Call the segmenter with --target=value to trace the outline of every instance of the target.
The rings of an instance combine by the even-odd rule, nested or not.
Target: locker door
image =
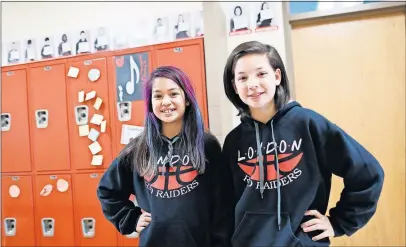
[[[54,65],[32,68],[29,69],[29,95],[31,138],[31,143],[34,168],[38,171],[45,171],[66,170],[70,170],[68,130],[66,100],[65,67],[63,63],[58,65]],[[52,147],[52,153],[50,150]]]
[[[1,220],[2,238],[1,246],[35,246],[34,215],[33,209],[34,207],[32,192],[32,180],[30,176],[4,176],[2,179],[2,216]]]
[[[1,123],[2,127],[1,138],[1,150],[2,172],[24,172],[31,171],[29,133],[28,118],[27,90],[26,69],[6,72],[2,72],[1,95]],[[16,150],[18,150],[18,155],[15,155]]]
[[[103,173],[89,173],[85,174],[76,174],[74,178],[74,201],[75,223],[76,234],[77,240],[76,244],[79,246],[117,246],[117,237],[116,233],[117,231],[111,223],[105,219],[96,193],[98,183]]]
[[[36,198],[36,205],[35,209],[37,236],[37,242],[39,246],[75,246],[74,235],[73,204],[72,203],[71,176],[68,174],[62,174],[60,175],[37,175],[35,183],[35,189],[34,194]]]
[[[171,65],[179,68],[185,72],[193,83],[195,91],[199,106],[204,117],[205,122],[207,127],[208,120],[207,116],[206,95],[206,88],[204,63],[204,59],[202,50],[203,48],[202,44],[191,44],[189,45],[179,46],[175,47],[159,48],[156,52],[156,60],[158,66]]]
[[[113,57],[109,69],[112,75],[111,81],[115,82],[110,85],[110,91],[114,93],[111,96],[112,113],[115,131],[114,136],[115,150],[118,152],[126,145],[129,138],[122,138],[122,133],[123,125],[142,126],[144,125],[144,120],[145,110],[143,98],[143,85],[147,80],[152,68],[151,56],[151,52],[147,51],[141,51],[136,53]],[[128,112],[124,112],[127,108]]]
[[[71,158],[72,164],[76,170],[103,168],[108,168],[112,159],[110,128],[109,98],[108,91],[107,66],[105,57],[99,59],[80,61],[76,61],[69,64],[69,67],[74,67],[79,69],[79,74],[77,78],[73,78],[69,77],[67,83],[69,108],[68,106],[69,117]],[[101,151],[95,155],[103,155],[102,165],[94,162],[92,163],[93,155],[88,146],[96,142],[101,146]],[[102,125],[91,123],[92,119],[95,114],[103,116],[103,121],[106,120],[106,125],[105,132],[101,132]],[[92,140],[88,138],[88,135],[80,135],[79,126],[86,127],[89,131],[95,133],[94,139],[91,135]],[[93,82],[88,77],[89,71],[97,73],[97,69],[100,73],[100,78]],[[86,95],[91,95],[92,90],[96,93],[93,99],[86,100]],[[83,92],[84,96],[84,101],[79,103],[79,92]],[[102,102],[98,110],[95,107],[96,102],[99,102],[98,97]]]

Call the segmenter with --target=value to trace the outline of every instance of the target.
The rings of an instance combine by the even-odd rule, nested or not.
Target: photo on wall
[[[40,61],[41,60],[54,58],[55,56],[55,50],[54,46],[53,37],[51,36],[45,36],[37,39],[38,47],[37,51],[38,51]]]
[[[142,88],[143,84],[147,82],[149,70],[149,52],[141,52],[143,53],[138,53],[121,56],[117,56],[113,58],[115,65],[116,82],[117,102],[122,102],[142,100],[143,98]]]
[[[37,55],[36,47],[37,47],[35,38],[27,38],[29,39],[24,39],[23,42],[22,47],[23,45],[23,50],[22,48],[24,60],[22,61],[29,62],[30,62],[38,60]]]
[[[193,27],[194,31],[193,35],[196,37],[200,37],[204,36],[204,26],[203,15],[203,11],[193,12]]]
[[[21,41],[16,40],[14,41],[13,41],[5,43],[4,44],[3,48],[5,52],[3,54],[4,59],[4,64],[15,64],[23,62],[22,56]]]
[[[75,54],[75,49],[73,49],[74,45],[74,40],[73,36],[74,36],[72,32],[61,32],[56,35],[55,36],[55,37],[56,57],[71,56]]]
[[[92,52],[99,52],[106,51],[110,50],[110,35],[109,31],[111,31],[106,27],[99,27],[92,30],[91,31],[91,36],[92,44],[91,48]]]
[[[192,23],[191,20],[191,14],[189,13],[182,13],[175,15],[171,16],[172,19],[171,24],[172,22],[172,27],[173,37],[177,40],[182,39],[186,39],[192,37],[191,32]]]
[[[250,13],[251,13],[250,9],[251,9],[249,4],[243,3],[237,2],[239,3],[229,3],[229,36],[238,35],[248,34],[252,33],[250,19]]]
[[[168,16],[159,16],[155,18],[154,23],[153,39],[153,43],[161,43],[168,42],[174,39],[171,38],[171,34],[169,31],[170,20]]]
[[[256,27],[255,31],[258,32],[267,31],[278,30],[278,21],[274,12],[276,11],[278,6],[279,2],[255,2],[252,9],[253,9],[253,15],[255,19],[255,23]]]
[[[91,41],[90,30],[84,29],[82,30],[76,31],[74,34],[74,41],[75,47],[74,45],[75,53],[75,54],[79,55],[80,54],[90,53],[91,51]]]

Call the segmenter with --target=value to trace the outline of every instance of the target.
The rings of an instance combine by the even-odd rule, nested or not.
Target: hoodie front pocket
[[[233,247],[260,247],[283,246],[293,246],[295,247],[302,246],[299,239],[295,237],[292,231],[289,214],[285,213],[281,213],[281,218],[280,231],[278,228],[277,213],[265,212],[246,212],[242,220],[231,239]]]
[[[139,246],[142,247],[197,247],[197,246],[188,228],[184,222],[157,222],[152,221],[149,226],[144,229],[140,234],[140,239]]]

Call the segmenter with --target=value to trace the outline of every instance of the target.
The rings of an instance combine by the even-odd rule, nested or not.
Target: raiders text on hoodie
[[[162,156],[158,158],[159,170],[158,175],[148,178],[140,177],[137,172],[132,171],[130,162],[123,160],[115,160],[101,179],[97,192],[104,214],[108,220],[112,222],[118,231],[122,234],[130,234],[134,232],[142,209],[152,214],[152,220],[148,226],[141,231],[139,245],[145,247],[162,247],[166,246],[187,247],[228,247],[233,229],[233,210],[230,195],[232,176],[228,166],[221,163],[221,148],[219,142],[211,135],[206,132],[204,137],[206,160],[205,172],[201,175],[193,168],[189,156],[179,147],[180,139],[176,137],[167,140],[166,144],[161,146]],[[139,207],[136,207],[129,199],[130,194],[135,194]],[[168,150],[172,150],[171,157],[167,157]]]
[[[234,181],[236,201],[235,214],[235,231],[231,240],[234,247],[275,246],[326,246],[330,243],[329,238],[315,242],[311,239],[322,231],[304,233],[300,225],[312,218],[304,215],[307,210],[317,210],[324,215],[328,205],[332,174],[342,177],[345,187],[336,206],[329,211],[329,218],[335,232],[335,236],[351,235],[366,224],[376,211],[378,199],[383,185],[384,173],[378,161],[356,141],[335,125],[322,116],[309,109],[302,108],[298,103],[293,101],[284,106],[268,123],[264,124],[247,117],[241,117],[241,124],[227,135],[223,149],[223,155],[231,166]]]

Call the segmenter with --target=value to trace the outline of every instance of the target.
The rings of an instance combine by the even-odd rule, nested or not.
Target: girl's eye
[[[172,97],[176,96],[180,93],[175,92],[171,94]]]
[[[261,77],[262,77],[268,74],[267,72],[261,72],[257,75]]]
[[[245,76],[241,76],[243,77],[239,77],[237,80],[242,82],[246,80],[248,78]]]
[[[161,98],[161,95],[154,95],[153,99],[154,98],[157,99]]]

